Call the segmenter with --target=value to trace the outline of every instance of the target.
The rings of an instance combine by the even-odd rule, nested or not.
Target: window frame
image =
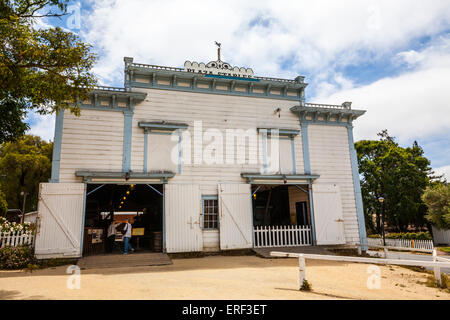
[[[220,229],[220,225],[219,214],[220,214],[218,196],[216,195],[202,195],[201,199],[202,203],[201,202],[202,208],[202,230],[218,230]],[[217,227],[205,227],[205,201],[209,201],[207,200],[216,200],[217,202]],[[210,215],[209,212],[208,215]]]

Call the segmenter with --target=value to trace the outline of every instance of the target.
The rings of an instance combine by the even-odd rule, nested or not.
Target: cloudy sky
[[[94,70],[102,85],[123,86],[123,56],[134,57],[134,62],[180,67],[188,60],[207,62],[216,58],[215,40],[222,42],[222,59],[233,65],[251,67],[256,75],[289,78],[304,75],[309,85],[306,92],[307,101],[338,104],[352,100],[354,108],[367,110],[366,114],[355,122],[355,139],[376,139],[379,131],[386,129],[404,146],[411,145],[415,139],[422,146],[434,169],[450,178],[450,3],[446,0],[418,0],[374,1],[370,0],[312,1],[230,1],[128,0],[106,1],[97,0],[72,2],[71,14],[65,18],[46,20],[47,24],[61,26],[80,35],[83,40],[92,44],[100,59]],[[43,117],[30,114],[31,132],[53,140],[54,116]]]

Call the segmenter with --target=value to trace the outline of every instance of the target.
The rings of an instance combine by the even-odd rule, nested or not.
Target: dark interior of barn
[[[147,251],[162,252],[163,208],[163,190],[162,185],[132,184],[127,185],[111,184],[87,184],[83,250],[83,255],[87,255],[109,253],[119,253],[123,250],[122,232],[125,222],[129,219],[133,229],[131,244],[137,251]],[[108,242],[107,236],[108,228],[114,219],[117,224],[117,233],[115,239]]]
[[[274,226],[297,225],[310,225],[309,202],[307,192],[307,186],[283,185],[273,185],[267,184],[265,185],[252,185],[252,196],[253,218],[254,226]]]

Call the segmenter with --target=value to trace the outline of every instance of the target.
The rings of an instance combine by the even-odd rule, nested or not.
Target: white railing
[[[433,241],[431,240],[419,240],[399,239],[385,239],[386,243],[386,246],[393,247],[405,248],[420,249],[431,250],[431,252],[434,248]],[[368,244],[370,245],[383,246],[383,239],[381,238],[367,238]]]
[[[34,235],[30,233],[23,233],[19,231],[14,232],[0,233],[0,248],[7,246],[32,245],[33,245]]]
[[[435,278],[440,287],[442,285],[441,272],[441,268],[450,268],[450,261],[446,261],[447,259],[437,257],[435,251],[433,261],[413,260],[389,259],[371,258],[348,256],[337,256],[331,255],[309,254],[295,253],[281,252],[270,252],[270,255],[276,257],[284,257],[299,258],[299,289],[302,290],[302,287],[306,279],[306,268],[305,259],[320,260],[361,263],[374,264],[399,265],[427,267],[433,267]]]
[[[277,247],[300,246],[306,246],[311,245],[311,230],[310,226],[292,225],[285,226],[254,226],[254,248],[269,247]]]

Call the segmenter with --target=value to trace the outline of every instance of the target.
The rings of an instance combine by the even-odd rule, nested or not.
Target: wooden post
[[[388,250],[385,246],[384,248],[384,258],[387,259],[387,254]]]
[[[303,254],[299,255],[299,290],[301,290],[303,284],[306,279],[306,270],[305,259],[303,255],[301,255]]]
[[[357,248],[358,252],[358,255],[361,256],[362,254],[362,247],[358,246]]]
[[[434,266],[434,276],[436,280],[439,287],[443,287],[442,286],[440,267],[438,266]],[[436,249],[433,249],[433,262],[437,262],[437,253]]]

